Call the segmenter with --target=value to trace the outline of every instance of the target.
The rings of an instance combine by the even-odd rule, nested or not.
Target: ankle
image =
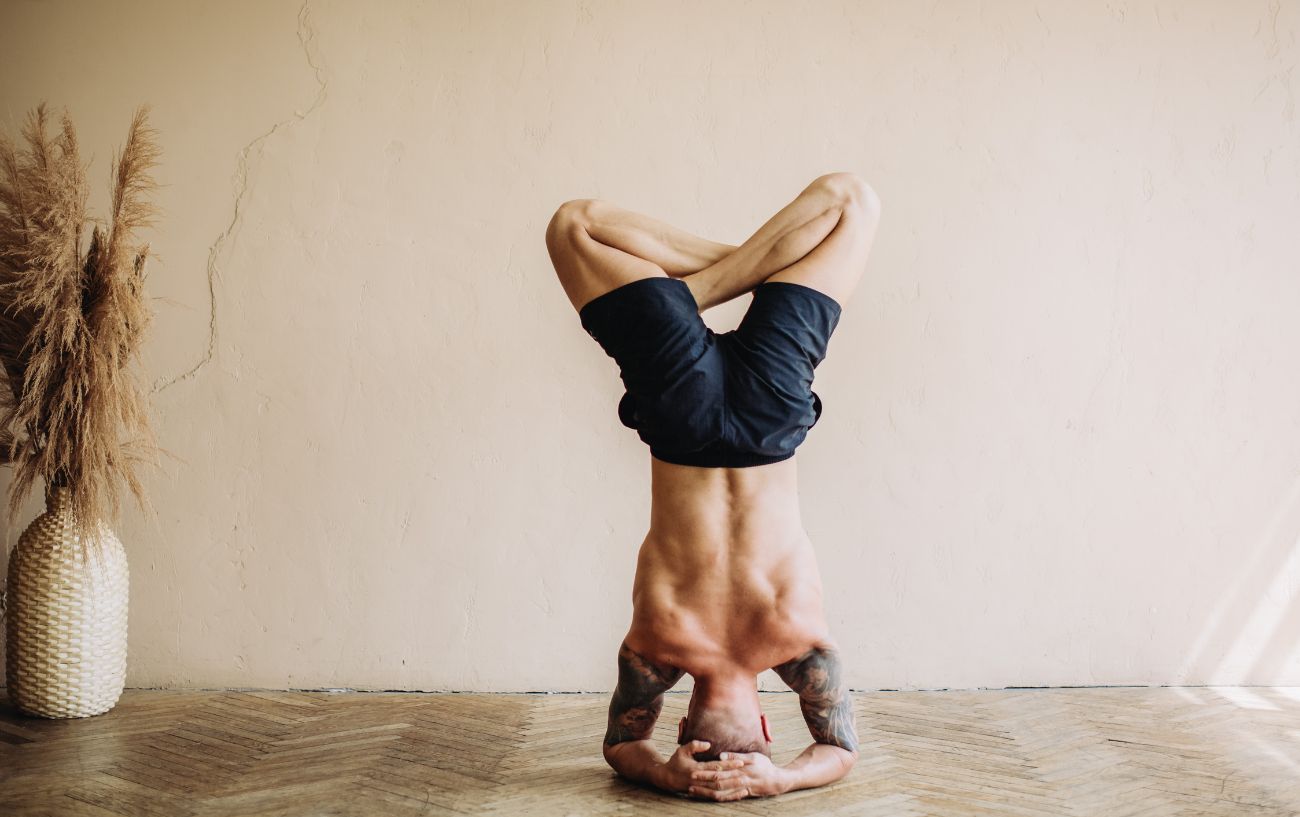
[[[681,267],[665,268],[665,272],[671,277],[684,278],[704,272],[729,256],[739,248],[731,245],[708,241],[688,248],[677,248],[683,258]]]

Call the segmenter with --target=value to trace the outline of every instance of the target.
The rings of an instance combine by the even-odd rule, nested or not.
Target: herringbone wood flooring
[[[1300,815],[1300,689],[1108,688],[945,692],[878,692],[856,696],[862,759],[848,778],[828,788],[724,805],[702,803],[643,790],[616,779],[600,757],[606,695],[491,695],[384,693],[213,692],[127,690],[114,710],[95,718],[57,721],[27,718],[0,702],[0,815],[122,815],[266,817],[296,815],[673,815],[733,813],[743,815],[1054,815],[1219,815],[1233,817]],[[807,742],[794,695],[766,694],[763,701],[776,735],[775,758],[787,760]],[[669,694],[658,736],[665,751],[672,748],[675,726],[687,703],[685,694]]]

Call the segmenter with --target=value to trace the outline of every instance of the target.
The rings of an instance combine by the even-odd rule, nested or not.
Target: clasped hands
[[[788,790],[786,771],[762,753],[721,753],[717,761],[698,761],[693,758],[695,753],[706,751],[710,745],[707,741],[693,740],[678,747],[671,757],[659,766],[656,783],[659,788],[706,800],[727,801],[781,794]]]

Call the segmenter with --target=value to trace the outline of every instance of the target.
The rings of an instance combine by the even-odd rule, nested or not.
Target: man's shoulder
[[[690,662],[695,657],[713,648],[715,639],[703,624],[697,612],[681,605],[670,603],[661,598],[641,597],[635,603],[632,621],[624,642],[649,659],[680,666]]]
[[[695,653],[694,645],[682,637],[681,633],[669,629],[654,621],[635,620],[624,638],[621,649],[633,651],[641,660],[659,667],[680,670],[693,664]]]
[[[808,617],[795,614],[789,616],[776,631],[770,639],[771,646],[770,667],[775,669],[784,664],[802,659],[817,652],[834,651],[837,647],[824,621],[819,617]]]
[[[826,632],[808,632],[801,634],[800,638],[792,639],[783,652],[784,658],[773,665],[773,669],[811,659],[838,654],[839,648],[837,644]]]

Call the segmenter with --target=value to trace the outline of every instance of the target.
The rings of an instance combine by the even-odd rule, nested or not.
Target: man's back
[[[794,458],[774,465],[744,469],[707,469],[676,465],[652,459],[652,525],[641,546],[633,591],[634,611],[627,642],[630,647],[651,660],[679,668],[694,676],[738,673],[753,676],[807,651],[827,637],[821,597],[821,584],[813,549],[801,523]]]
[[[639,555],[634,591],[633,622],[618,653],[619,681],[611,700],[604,749],[605,758],[620,774],[664,788],[714,800],[767,795],[834,782],[846,774],[858,757],[852,700],[842,679],[840,659],[828,633],[822,609],[820,580],[813,551],[800,519],[794,460],[745,469],[695,468],[652,459],[652,520]],[[772,763],[769,746],[773,739],[755,689],[755,675],[770,667],[795,692],[814,743],[782,767]],[[678,750],[664,763],[649,741],[666,693],[687,672],[695,679],[688,712],[678,725]]]

